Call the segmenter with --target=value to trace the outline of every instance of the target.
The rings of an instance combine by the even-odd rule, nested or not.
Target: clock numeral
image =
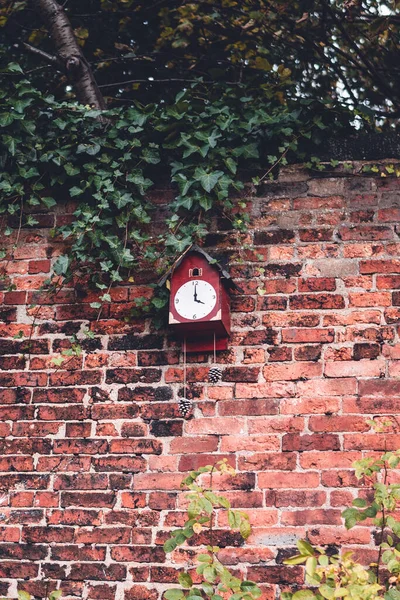
[[[179,299],[177,298],[175,298],[175,304],[178,304],[179,303]]]
[[[212,299],[215,299],[217,297],[214,295],[213,294]]]
[[[193,319],[196,319],[197,317],[197,316],[195,313],[193,316]]]

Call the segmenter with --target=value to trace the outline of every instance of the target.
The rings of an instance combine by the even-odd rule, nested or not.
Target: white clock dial
[[[209,283],[203,280],[192,280],[182,285],[177,291],[173,300],[176,311],[183,318],[191,320],[198,320],[207,316],[215,307],[217,299],[217,294],[215,288]]]

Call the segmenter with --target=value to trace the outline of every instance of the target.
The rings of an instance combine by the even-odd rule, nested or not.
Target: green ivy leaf
[[[224,175],[223,171],[207,172],[202,168],[198,167],[195,171],[194,176],[197,181],[199,181],[203,188],[206,192],[210,192],[217,184],[219,179]]]
[[[187,573],[180,573],[178,577],[178,580],[181,586],[185,588],[190,588],[193,586],[193,582],[191,576]]]
[[[65,255],[60,255],[62,256],[59,256],[54,264],[53,268],[54,272],[58,275],[66,275],[67,272],[70,265],[70,257],[69,257]]]
[[[171,590],[167,590],[164,594],[164,598],[167,600],[180,600],[184,598],[184,594],[182,590],[174,589],[169,589]]]
[[[73,186],[73,187],[69,189],[70,196],[73,197],[81,195],[81,194],[85,191],[80,188],[76,186]]]

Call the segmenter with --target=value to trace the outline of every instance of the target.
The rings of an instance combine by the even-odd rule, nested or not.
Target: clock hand
[[[194,291],[194,300],[195,302],[199,301],[197,299],[197,284],[195,284]]]

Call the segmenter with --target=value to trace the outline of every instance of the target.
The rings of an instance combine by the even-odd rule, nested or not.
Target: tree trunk
[[[71,24],[65,12],[56,0],[31,0],[34,8],[40,15],[54,43],[59,63],[62,65],[69,80],[75,89],[77,98],[80,103],[85,105],[89,105],[97,109],[104,110],[106,107],[104,99],[96,83],[93,73],[80,48],[74,35]]]

